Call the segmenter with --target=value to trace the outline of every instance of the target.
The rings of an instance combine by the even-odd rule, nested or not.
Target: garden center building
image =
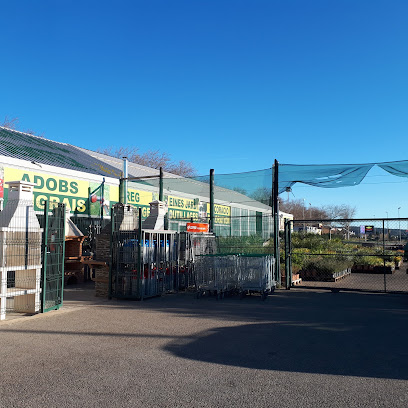
[[[3,205],[7,201],[8,191],[7,182],[21,180],[35,183],[34,192],[34,211],[44,211],[45,201],[51,209],[55,202],[64,202],[77,217],[109,217],[112,205],[120,201],[124,201],[121,185],[124,167],[123,160],[63,143],[0,127],[0,199]],[[266,237],[271,235],[273,226],[270,207],[239,192],[216,186],[214,194],[214,232],[218,235],[246,236],[261,233]],[[185,178],[165,172],[163,184],[164,200],[168,203],[168,228],[177,231],[185,230],[187,221],[208,219],[209,213],[209,184],[189,178]],[[150,202],[159,199],[159,170],[128,162],[127,167],[128,177],[134,180],[127,182],[127,204],[142,208],[143,219],[149,216]]]

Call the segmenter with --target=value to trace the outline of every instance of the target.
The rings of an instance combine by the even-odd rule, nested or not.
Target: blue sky
[[[408,126],[408,2],[404,0],[278,1],[200,0],[132,1],[0,1],[2,23],[0,76],[1,80],[0,121],[6,116],[20,118],[20,127],[33,129],[47,138],[91,149],[110,146],[137,146],[142,151],[158,149],[170,153],[174,160],[188,159],[202,175],[214,168],[217,173],[242,172],[270,167],[275,159],[283,163],[303,164],[376,162],[408,159],[406,145]],[[397,208],[401,206],[401,216],[408,216],[407,179],[398,178],[373,169],[362,186],[332,190],[299,186],[294,188],[294,196],[316,205],[342,202],[357,206],[357,216],[397,216]]]

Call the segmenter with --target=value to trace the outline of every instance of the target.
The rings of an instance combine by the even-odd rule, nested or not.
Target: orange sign
[[[207,233],[209,230],[209,224],[203,223],[187,223],[187,232],[194,232]]]

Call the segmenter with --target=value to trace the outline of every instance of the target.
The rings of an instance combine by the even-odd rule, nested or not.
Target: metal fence
[[[112,235],[111,295],[111,297],[141,299],[160,295],[167,292],[178,290],[177,256],[175,234],[165,232],[137,231],[114,231]]]
[[[195,276],[197,293],[198,297],[205,293],[215,294],[218,299],[227,294],[237,293],[241,295],[256,292],[261,294],[262,299],[265,299],[267,295],[273,292],[276,286],[276,283],[273,278],[274,274],[274,258],[269,255],[200,255],[196,257],[195,264]]]
[[[407,272],[408,248],[408,218],[388,218],[386,219],[302,220],[288,221],[285,225],[284,238],[281,242],[281,254],[285,256],[282,260],[283,284],[288,287],[325,288],[335,290],[356,290],[380,292],[408,292],[408,276]]]
[[[20,201],[17,207],[10,203],[1,214],[2,224],[7,220],[7,225],[2,227],[0,233],[0,319],[6,319],[6,313],[24,313],[33,314],[59,308],[63,301],[64,263],[64,246],[65,206],[61,204],[55,204],[54,209],[50,212],[46,210],[40,215],[35,214],[30,202],[24,203]]]
[[[178,250],[178,243],[176,239],[176,233],[169,231],[141,230],[141,210],[128,206],[117,206],[112,211],[111,260],[109,282],[109,296],[118,298],[141,299],[160,295],[165,292],[177,291],[179,286],[177,262]]]
[[[63,304],[64,270],[65,238],[65,205],[61,203],[56,203],[52,212],[45,211],[43,216],[40,219],[40,224],[43,229],[42,264],[41,283],[42,289],[41,312],[46,312],[52,310],[59,309]]]
[[[177,234],[178,248],[178,257],[179,289],[186,289],[195,287],[196,283],[195,275],[195,268],[197,257],[202,255],[217,254],[217,242],[216,237],[212,234],[203,234],[182,232],[182,233]]]

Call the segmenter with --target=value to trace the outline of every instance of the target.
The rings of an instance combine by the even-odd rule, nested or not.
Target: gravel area
[[[139,302],[98,299],[94,297],[92,287],[88,286],[67,287],[63,309],[45,314],[8,320],[0,322],[0,354],[1,368],[0,407],[225,407],[408,407],[408,295],[374,294],[302,290],[278,291],[263,302],[255,295],[243,299],[227,298],[220,301],[210,298],[195,299],[189,292]]]

